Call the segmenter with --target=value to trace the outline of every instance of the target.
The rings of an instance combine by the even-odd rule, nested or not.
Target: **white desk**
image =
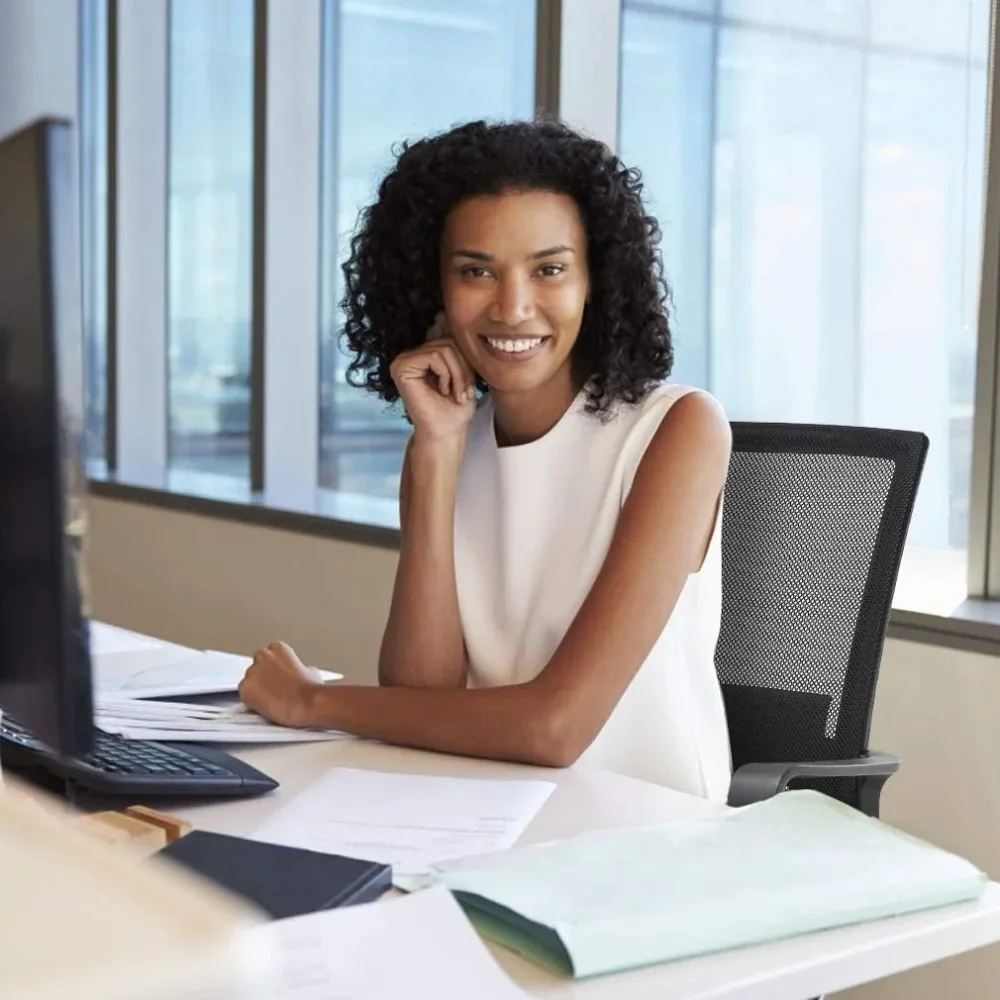
[[[526,991],[537,997],[630,1000],[641,997],[659,1000],[801,1000],[841,990],[995,942],[1000,941],[1000,885],[993,882],[980,902],[803,937],[581,982],[557,978],[498,945],[490,948],[502,966]],[[539,842],[596,829],[623,825],[656,823],[713,815],[726,808],[663,788],[610,773],[579,768],[557,771],[457,758],[355,741],[258,748],[239,753],[242,758],[281,781],[281,789],[264,798],[196,807],[182,813],[200,828],[244,836],[283,802],[330,766],[464,777],[503,778],[543,777],[559,786],[523,836],[521,843]]]

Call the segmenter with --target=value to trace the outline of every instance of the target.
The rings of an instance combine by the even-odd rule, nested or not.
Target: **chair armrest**
[[[828,761],[752,763],[744,765],[735,772],[731,781],[727,803],[732,806],[743,806],[769,798],[785,790],[791,780],[801,777],[848,777],[855,778],[878,777],[887,778],[899,770],[901,763],[900,758],[892,754],[871,750],[867,755],[857,758]]]

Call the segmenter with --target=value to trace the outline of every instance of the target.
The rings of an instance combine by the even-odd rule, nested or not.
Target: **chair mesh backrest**
[[[927,448],[927,437],[918,433],[853,427],[734,422],[733,451],[726,488],[722,530],[723,613],[715,660],[726,703],[734,768],[750,762],[826,760],[854,757],[866,751],[878,669],[896,577]],[[799,782],[856,805],[858,783],[851,778]]]

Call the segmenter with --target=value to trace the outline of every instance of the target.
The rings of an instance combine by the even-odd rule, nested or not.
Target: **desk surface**
[[[877,922],[581,982],[560,979],[499,946],[489,946],[500,964],[527,992],[537,997],[628,1000],[649,997],[665,1000],[797,1000],[841,990],[1000,940],[1000,885],[992,883],[980,902]],[[545,778],[558,786],[519,842],[539,842],[596,829],[635,824],[660,823],[720,814],[726,807],[626,777],[591,769],[548,770],[419,752],[362,741],[348,741],[249,749],[238,756],[281,781],[281,789],[264,798],[189,808],[181,814],[200,828],[247,836],[259,822],[331,766],[412,773],[485,778]]]

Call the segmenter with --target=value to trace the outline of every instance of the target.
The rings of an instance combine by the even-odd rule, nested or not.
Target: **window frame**
[[[1000,600],[1000,429],[997,424],[1000,413],[1000,353],[997,348],[1000,337],[1000,132],[995,117],[1000,100],[1000,75],[997,71],[998,38],[998,2],[991,2],[991,46],[988,84],[985,195],[973,421],[972,463],[970,493],[967,584],[969,599]]]
[[[251,386],[251,490],[266,491],[275,499],[298,496],[316,487],[319,461],[319,353],[321,148],[322,0],[296,0],[296,4],[277,4],[256,0],[255,133],[254,168],[254,260]],[[268,337],[266,331],[280,331],[280,336]]]
[[[140,4],[111,0],[109,15],[110,63],[109,96],[114,112],[109,121],[109,195],[113,219],[108,236],[112,310],[108,320],[109,364],[114,363],[114,376],[109,378],[108,420],[115,422],[107,437],[106,461],[108,470],[124,480],[164,484],[168,453],[167,261],[168,133],[169,70],[167,45],[169,21],[169,0],[155,0]]]

